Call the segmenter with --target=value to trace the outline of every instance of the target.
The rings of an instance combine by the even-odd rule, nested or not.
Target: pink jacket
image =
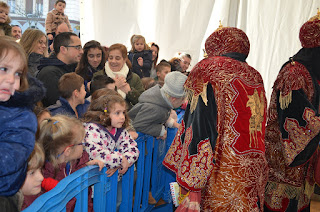
[[[72,32],[73,31],[70,24],[68,17],[68,16],[63,13],[58,12],[56,9],[52,9],[54,10],[49,11],[47,15],[47,17],[45,23],[46,32],[47,34],[51,33],[56,32],[57,26],[63,22],[65,22],[68,26],[70,32]]]

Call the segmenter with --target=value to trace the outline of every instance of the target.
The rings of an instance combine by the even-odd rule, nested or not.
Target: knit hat
[[[302,47],[307,48],[312,48],[319,47],[320,45],[320,20],[318,19],[316,19],[312,20],[312,19],[304,23],[300,29],[299,37]]]
[[[181,98],[185,96],[184,88],[184,84],[187,79],[187,76],[178,71],[174,71],[169,73],[165,76],[163,88],[162,86],[161,90],[168,94],[172,97],[179,98]]]

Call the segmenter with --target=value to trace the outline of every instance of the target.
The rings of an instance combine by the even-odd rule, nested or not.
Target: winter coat
[[[68,17],[68,16],[63,13],[58,12],[56,9],[52,9],[54,10],[49,11],[47,15],[47,17],[45,23],[46,32],[47,34],[51,34],[56,32],[57,26],[63,22],[65,22],[66,23],[68,27],[70,32],[72,32],[73,31],[70,24]]]
[[[27,161],[29,156],[33,150],[35,141],[35,135],[37,128],[37,119],[35,115],[32,111],[34,104],[44,96],[45,90],[41,82],[34,78],[35,77],[28,76],[29,88],[23,92],[16,92],[7,102],[0,102],[0,150],[1,154],[0,161],[0,196],[12,196],[19,190],[25,180],[27,168]]]
[[[159,85],[155,85],[155,86],[147,90],[139,96],[139,101],[129,112],[129,116],[133,121],[133,125],[136,131],[157,137],[161,135],[160,134],[166,121],[168,120],[172,106],[168,104],[167,100],[162,96]]]
[[[38,67],[40,64],[40,59],[44,57],[43,55],[36,53],[33,52],[29,55],[28,60],[28,71],[31,75],[35,77],[39,71],[38,68]]]
[[[77,64],[71,64],[67,65],[55,57],[57,56],[52,56],[54,57],[46,58],[42,58],[40,61],[40,66],[37,68],[41,71],[39,71],[36,77],[43,82],[44,85],[47,90],[46,95],[42,102],[45,107],[47,107],[56,103],[60,96],[60,95],[58,87],[59,78],[66,73],[74,72]]]
[[[0,23],[0,30],[3,30],[4,34],[4,35],[9,36],[11,36],[11,32],[12,28],[10,25],[11,24],[4,23]]]
[[[136,104],[138,103],[138,99],[141,94],[142,92],[143,94],[144,89],[143,85],[139,76],[131,71],[130,69],[126,79],[128,84],[130,85],[131,90],[126,96],[126,100],[128,107],[129,108],[130,108]],[[100,70],[94,74],[94,76],[99,75],[106,74],[104,70]]]
[[[47,161],[42,169],[42,173],[44,178],[52,178],[58,181],[60,181],[66,177],[65,173],[66,163],[59,164],[57,169],[55,169],[51,163]],[[89,156],[87,152],[83,151],[82,157],[80,159],[76,160],[74,164],[71,166],[70,170],[70,174],[71,174],[80,169],[86,166],[86,164],[89,160]],[[23,204],[22,209],[24,209],[30,205],[31,205],[34,200],[42,194],[46,192],[42,189],[41,193],[37,195],[26,196],[25,195]],[[76,201],[75,197],[68,202],[66,209],[66,211],[73,211],[75,206]],[[89,188],[88,201],[88,211],[93,211],[93,203],[91,197],[92,190],[90,189]]]
[[[76,117],[76,115],[74,111],[67,100],[65,98],[61,97],[60,97],[56,104],[52,105],[47,108],[53,116],[57,114],[61,114],[68,115]],[[77,119],[78,118],[82,118],[83,115],[87,110],[90,104],[90,102],[86,100],[84,104],[79,104],[76,108],[78,115]]]
[[[122,161],[122,157],[125,156],[128,161],[129,166],[133,165],[137,160],[139,156],[139,151],[137,147],[137,143],[133,140],[127,130],[120,128],[116,129],[115,135],[111,134],[104,126],[98,124],[92,123],[86,123],[84,124],[86,132],[85,141],[88,145],[84,146],[89,155],[91,160],[96,159],[103,161],[108,169],[120,168]]]
[[[150,73],[152,65],[152,51],[150,50],[144,50],[140,52],[135,51],[133,52],[130,51],[128,57],[132,64],[132,71],[137,74],[140,78],[146,77],[150,77]],[[143,66],[141,66],[139,65],[137,60],[140,57],[144,58],[143,59]]]

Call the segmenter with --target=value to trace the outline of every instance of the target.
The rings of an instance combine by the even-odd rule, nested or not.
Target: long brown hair
[[[114,108],[115,104],[118,103],[123,106],[126,107],[126,103],[124,99],[119,95],[104,95],[92,101],[88,110],[84,115],[83,122],[91,122],[103,125],[103,126],[107,127],[111,126],[111,122],[110,113]],[[125,128],[128,126],[129,122],[129,118],[126,110],[125,113],[125,121],[122,127]]]
[[[91,78],[88,73],[89,62],[88,61],[88,52],[90,49],[94,49],[96,48],[102,51],[102,58],[100,63],[98,67],[97,66],[97,70],[100,70],[104,68],[106,60],[107,60],[106,53],[104,49],[98,41],[92,40],[91,40],[84,45],[83,49],[83,53],[81,57],[80,61],[77,67],[75,72],[86,80],[91,80]]]
[[[20,40],[19,42],[25,50],[28,56],[31,54],[34,48],[43,36],[46,38],[46,42],[45,44],[48,49],[48,43],[47,45],[48,40],[46,35],[40,30],[36,29],[27,29],[22,35]],[[48,55],[47,51],[44,51],[44,55],[43,56],[47,57]]]

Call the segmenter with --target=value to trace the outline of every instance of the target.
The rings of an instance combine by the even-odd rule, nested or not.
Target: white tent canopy
[[[192,55],[192,66],[203,58],[204,41],[218,27],[220,19],[224,26],[236,27],[245,31],[250,41],[251,47],[247,62],[262,74],[267,94],[270,98],[272,86],[282,64],[298,51],[301,47],[299,39],[299,30],[302,24],[317,13],[317,9],[320,5],[320,0],[214,0],[80,0],[81,16],[80,20],[82,44],[90,40],[97,40],[103,45],[109,46],[115,43],[121,43],[131,49],[130,38],[133,34],[140,34],[144,36],[147,42],[156,42],[160,47],[159,59],[170,59],[178,52],[186,52]]]

